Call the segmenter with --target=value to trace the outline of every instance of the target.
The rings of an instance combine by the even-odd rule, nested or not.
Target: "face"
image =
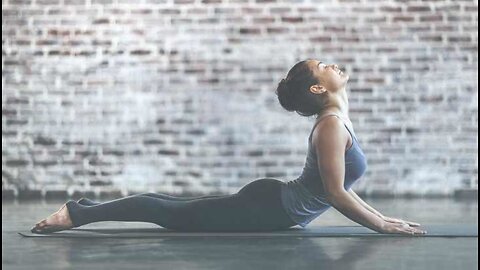
[[[318,80],[321,83],[310,87],[310,91],[317,93],[322,93],[326,91],[332,92],[336,92],[345,88],[345,86],[349,78],[349,75],[340,70],[337,65],[333,64],[327,64],[317,60],[311,60],[309,63],[315,76]]]

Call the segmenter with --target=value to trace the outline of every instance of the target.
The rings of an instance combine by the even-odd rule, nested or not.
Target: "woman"
[[[353,129],[348,118],[348,97],[345,89],[349,76],[338,69],[338,65],[327,65],[315,60],[310,59],[296,63],[278,85],[276,93],[282,107],[289,111],[294,111],[303,116],[318,115],[309,138],[308,153],[303,171],[300,177],[287,183],[271,178],[258,179],[244,186],[236,194],[190,198],[185,198],[153,193],[144,193],[101,203],[82,198],[77,202],[70,200],[55,213],[36,224],[32,231],[38,233],[53,232],[100,221],[140,221],[154,223],[169,229],[187,231],[263,231],[282,230],[297,225],[304,227],[315,218],[332,206],[352,220],[371,229],[382,233],[421,234],[426,232],[416,228],[420,224],[384,216],[359,198],[350,187],[364,172],[367,166],[365,157],[353,133]]]

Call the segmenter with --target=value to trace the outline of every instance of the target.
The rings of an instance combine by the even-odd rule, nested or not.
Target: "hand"
[[[417,228],[411,227],[406,223],[395,223],[385,222],[384,226],[379,230],[380,233],[393,234],[402,234],[413,235],[422,235],[428,233],[425,231]]]
[[[400,224],[407,224],[412,227],[416,227],[420,226],[420,224],[415,222],[407,221],[397,218],[388,217],[386,216],[382,216],[382,219],[387,222],[391,223]]]

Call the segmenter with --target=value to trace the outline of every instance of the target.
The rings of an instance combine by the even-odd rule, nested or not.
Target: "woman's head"
[[[285,79],[282,79],[278,85],[276,92],[281,106],[288,111],[294,111],[303,116],[309,116],[321,113],[329,104],[333,96],[344,90],[349,77],[348,74],[341,72],[337,65],[328,65],[317,60],[310,59],[296,63],[289,71]]]

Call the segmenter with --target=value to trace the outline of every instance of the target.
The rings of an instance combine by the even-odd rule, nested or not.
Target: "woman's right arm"
[[[345,165],[345,150],[348,140],[348,134],[340,120],[335,117],[329,117],[322,121],[318,126],[319,128],[314,131],[312,143],[314,144],[317,154],[319,171],[326,193],[327,199],[332,206],[351,220],[371,229],[378,232],[385,233],[402,233],[411,234],[417,231],[421,231],[412,227],[404,228],[399,225],[393,227],[378,216],[368,210],[356,200],[344,189]],[[321,129],[323,132],[314,132]]]

